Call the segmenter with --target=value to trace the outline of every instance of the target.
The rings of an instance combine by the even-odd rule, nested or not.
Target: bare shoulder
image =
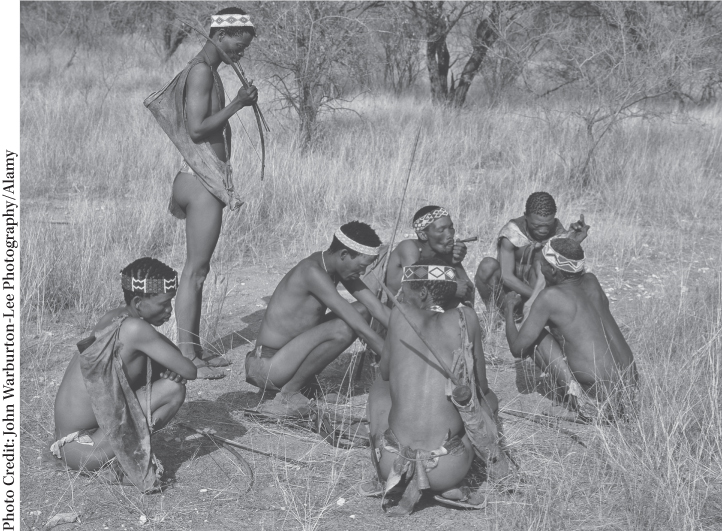
[[[97,336],[97,333],[111,325],[116,319],[125,314],[126,314],[126,310],[124,306],[119,307],[105,313],[101,318],[96,325],[93,330],[93,334]]]
[[[121,327],[121,340],[125,345],[134,349],[142,350],[143,345],[158,338],[158,336],[163,337],[153,326],[140,318],[128,317],[123,323]]]
[[[199,88],[210,87],[213,82],[213,75],[210,66],[204,62],[200,62],[192,67],[191,68],[188,74],[187,81],[186,80],[187,85]]]
[[[597,277],[592,273],[585,273],[582,279],[582,285],[586,293],[591,297],[597,300],[600,300],[604,302],[608,302],[607,297],[602,288],[599,282]]]
[[[412,260],[411,264],[416,261],[420,255],[417,241],[409,239],[401,242],[399,244],[393,252],[396,253],[403,259]]]

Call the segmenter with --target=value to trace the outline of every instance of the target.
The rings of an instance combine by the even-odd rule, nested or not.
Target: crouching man
[[[609,309],[609,302],[595,275],[584,272],[584,252],[578,242],[569,238],[555,238],[548,241],[542,249],[542,258],[536,269],[546,280],[547,287],[540,291],[533,303],[527,318],[518,331],[514,321],[514,308],[521,303],[521,297],[514,293],[506,294],[505,301],[506,336],[513,357],[533,357],[536,364],[542,370],[550,373],[555,381],[556,388],[569,408],[578,413],[582,419],[589,420],[600,415],[609,420],[625,414],[637,382],[637,372],[632,352]]]
[[[55,401],[55,441],[49,450],[70,468],[85,471],[96,471],[110,464],[106,477],[112,481],[133,484],[145,493],[159,488],[162,469],[151,448],[151,431],[163,428],[175,415],[185,400],[185,382],[196,378],[197,368],[172,342],[153,328],[168,321],[172,313],[172,300],[177,290],[177,274],[172,268],[153,258],[140,258],[122,270],[121,281],[126,303],[108,312],[101,318],[90,337],[78,343],[79,352],[73,356],[62,380]],[[152,365],[159,366],[160,379],[153,377]]]
[[[384,344],[380,336],[369,327],[368,322],[372,316],[385,326],[390,312],[366,286],[360,277],[377,256],[381,242],[374,230],[365,223],[353,221],[336,230],[331,245],[327,250],[314,253],[300,262],[284,276],[272,296],[262,322],[255,349],[248,353],[246,360],[246,381],[262,389],[277,393],[274,399],[263,404],[259,410],[265,413],[287,416],[302,416],[310,412],[310,402],[300,390],[351,345],[357,337],[362,338],[374,352],[380,353]],[[350,303],[337,292],[339,281],[357,301]]]
[[[476,314],[471,308],[463,306],[446,312],[442,310],[456,294],[457,287],[455,269],[438,258],[431,258],[403,268],[401,303],[409,322],[396,307],[392,311],[380,364],[381,377],[370,390],[367,413],[370,424],[372,455],[380,479],[385,480],[385,486],[375,493],[378,485],[366,484],[361,486],[362,493],[368,495],[386,493],[399,484],[406,484],[405,492],[398,506],[386,513],[392,515],[409,514],[426,488],[438,494],[435,498],[440,502],[468,508],[482,507],[483,497],[462,483],[476,454],[486,462],[488,478],[496,480],[509,475],[509,461],[498,445],[498,431],[494,419],[498,405],[497,397],[488,387],[480,328]],[[456,404],[452,398],[453,385],[433,355],[411,326],[410,321],[420,330],[460,381],[471,389],[472,399],[465,405]]]

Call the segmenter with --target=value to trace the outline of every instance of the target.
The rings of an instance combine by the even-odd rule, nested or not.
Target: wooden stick
[[[552,422],[555,418],[544,415],[540,415],[521,411],[509,410],[500,410],[499,413],[505,414],[525,419],[550,428],[555,428],[560,432],[568,436],[577,443],[586,448],[586,445],[577,434],[570,430],[563,428],[558,425],[558,420],[566,420],[556,418],[557,422],[556,424]],[[581,422],[569,420],[569,422],[581,423]]]
[[[275,458],[294,465],[308,467],[310,464],[275,454],[262,451],[242,445],[233,440],[205,432],[183,422],[177,422],[177,424],[195,432],[213,439],[215,439],[231,446],[264,456]]]
[[[399,206],[396,221],[385,259],[384,265],[382,269],[383,277],[384,281],[386,278],[388,263],[390,255],[393,249],[393,245],[403,209],[403,205],[409,182],[419,140],[421,131],[421,126],[419,126],[415,139],[406,179]]]
[[[394,228],[384,261],[382,268],[382,278],[386,280],[389,257],[392,251],[395,238],[403,208],[403,204],[408,186],[419,140],[421,131],[421,126],[419,126],[415,139],[406,179],[399,206],[396,220]],[[364,349],[361,354],[353,378],[354,381],[358,381],[362,373],[366,352]],[[380,298],[381,290],[377,290],[376,298]],[[370,324],[370,326],[373,322],[373,317]]]
[[[478,236],[474,236],[466,239],[459,240],[458,243],[467,243],[474,242],[478,241]]]

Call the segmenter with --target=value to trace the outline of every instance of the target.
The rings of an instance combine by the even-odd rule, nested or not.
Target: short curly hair
[[[526,202],[525,215],[538,214],[536,215],[544,216],[555,215],[557,212],[557,207],[554,198],[549,193],[541,191],[543,192],[533,192],[528,198]]]
[[[344,234],[354,241],[362,245],[370,247],[379,247],[382,242],[372,227],[364,222],[356,221],[351,221],[341,226],[340,229]],[[357,257],[360,253],[351,249],[339,241],[334,234],[330,247],[327,252],[336,252],[344,249],[348,251],[352,258]]]
[[[174,269],[162,262],[154,258],[148,257],[144,257],[134,261],[122,270],[120,274],[140,279],[144,279],[148,278],[153,279],[171,280],[177,277],[177,273]],[[141,291],[132,291],[123,289],[125,303],[129,304],[136,295],[142,298],[150,297],[156,294],[151,293],[144,293]]]
[[[421,287],[425,287],[429,293],[433,304],[444,307],[452,300],[456,292],[457,286],[456,282],[446,280],[442,281],[436,280],[419,281],[405,282],[412,291],[419,291]],[[422,258],[412,265],[425,265],[450,266],[440,258],[435,256],[430,258]]]

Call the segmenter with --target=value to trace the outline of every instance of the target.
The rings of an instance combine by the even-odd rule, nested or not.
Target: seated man
[[[196,366],[182,355],[177,347],[153,328],[168,321],[172,313],[171,303],[177,289],[177,272],[154,258],[141,258],[128,265],[120,274],[126,304],[108,312],[100,319],[91,336],[78,344],[79,352],[73,356],[62,380],[55,401],[55,441],[50,451],[74,470],[96,471],[116,456],[121,467],[111,466],[114,480],[126,478],[144,492],[157,488],[162,470],[151,449],[150,429],[162,429],[173,417],[185,400],[185,381],[196,378]],[[152,383],[151,360],[162,367],[161,379]]]
[[[371,315],[386,326],[389,312],[359,278],[376,257],[381,241],[370,226],[362,222],[354,221],[342,226],[335,234],[328,250],[314,253],[301,261],[284,276],[271,297],[260,328],[255,348],[246,356],[246,381],[262,389],[278,392],[273,401],[266,402],[260,410],[266,413],[291,416],[308,414],[311,402],[300,393],[301,389],[352,344],[357,337],[362,338],[377,353],[381,352],[383,340],[367,325]],[[359,301],[350,303],[339,294],[336,287],[339,282]]]
[[[461,262],[465,258],[467,250],[464,243],[454,241],[455,229],[449,213],[445,208],[431,205],[418,210],[413,218],[413,226],[418,238],[401,241],[389,257],[387,273],[385,282],[393,293],[397,293],[401,287],[402,273],[402,268],[413,264],[422,259],[439,258],[455,269],[456,276],[457,290],[453,297],[449,300],[445,309],[455,308],[460,304],[464,304],[473,308],[474,296],[474,285],[470,280]],[[373,291],[377,285],[374,278],[368,278],[368,284]]]
[[[435,498],[445,503],[467,507],[481,506],[483,497],[460,484],[470,469],[475,453],[487,463],[487,475],[496,481],[509,474],[508,459],[499,447],[497,427],[494,419],[498,406],[497,396],[488,387],[479,322],[474,311],[464,306],[444,312],[443,308],[456,296],[455,269],[436,257],[404,268],[401,299],[406,318],[397,307],[392,310],[380,365],[381,377],[370,390],[367,414],[370,423],[372,459],[385,486],[380,492],[387,492],[401,482],[401,476],[405,475],[406,490],[400,504],[389,514],[409,514],[425,488],[441,494]],[[472,396],[467,405],[460,405],[452,400],[453,386],[445,371],[409,323],[414,324],[431,343],[458,380],[470,388]],[[373,486],[365,485],[361,487],[363,495],[375,494]]]
[[[513,357],[533,356],[536,364],[544,371],[552,375],[561,394],[565,395],[569,406],[578,412],[583,419],[595,417],[601,411],[608,418],[622,413],[626,391],[631,391],[636,383],[637,375],[633,355],[609,309],[609,302],[595,275],[584,272],[584,252],[577,241],[567,238],[553,238],[542,249],[542,259],[537,267],[537,274],[543,275],[548,286],[539,293],[532,305],[528,316],[518,332],[514,320],[514,307],[522,301],[518,294],[508,293],[505,300],[506,336]],[[548,324],[550,333],[544,330]]]
[[[538,251],[551,237],[565,234],[580,243],[586,238],[589,226],[585,225],[583,216],[566,231],[561,222],[555,217],[557,209],[553,196],[545,192],[533,192],[527,200],[524,216],[509,221],[500,231],[497,240],[497,258],[485,257],[479,265],[475,277],[475,285],[487,309],[491,309],[492,299],[496,305],[501,304],[501,296],[503,292],[513,291],[521,295],[522,299],[526,301],[532,297],[536,280],[535,270],[533,265],[538,258]]]

